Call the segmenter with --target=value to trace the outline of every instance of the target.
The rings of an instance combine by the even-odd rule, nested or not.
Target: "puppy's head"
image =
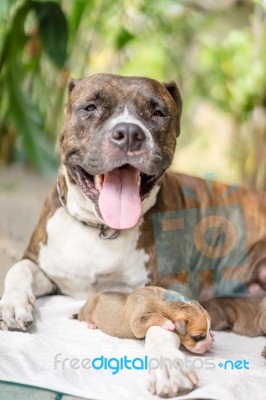
[[[197,302],[193,302],[187,303],[182,306],[182,308],[177,311],[176,318],[174,321],[177,333],[183,346],[184,346],[191,352],[200,354],[204,352],[211,348],[212,342],[212,337],[210,332],[210,328],[211,322],[210,317],[206,310]]]
[[[134,77],[127,77],[105,74],[98,74],[85,79],[73,80],[69,82],[66,110],[65,124],[60,137],[61,155],[68,174],[79,186],[84,195],[94,202],[96,214],[110,227],[116,229],[127,229],[137,224],[141,214],[141,203],[150,192],[165,170],[170,166],[175,149],[176,139],[180,130],[180,120],[182,104],[179,92],[174,82],[164,84],[148,78]],[[130,212],[127,211],[130,204]]]

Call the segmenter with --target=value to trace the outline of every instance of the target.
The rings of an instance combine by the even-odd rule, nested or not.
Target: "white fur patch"
[[[48,240],[46,245],[42,245],[39,260],[40,266],[45,272],[58,286],[62,292],[71,296],[78,298],[86,298],[95,291],[109,290],[126,292],[138,287],[144,286],[147,282],[147,273],[145,265],[149,258],[143,249],[136,249],[139,236],[139,226],[127,231],[121,232],[118,238],[111,240],[103,240],[99,238],[99,230],[85,225],[74,218],[63,208],[59,208],[48,222],[47,227]]]

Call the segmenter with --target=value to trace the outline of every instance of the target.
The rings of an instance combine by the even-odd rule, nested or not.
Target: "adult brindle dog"
[[[266,283],[266,195],[242,188],[237,189],[227,197],[222,196],[228,188],[224,184],[213,183],[212,195],[207,199],[207,186],[204,180],[166,171],[172,161],[179,132],[182,103],[179,92],[174,82],[162,84],[149,78],[127,77],[105,74],[98,74],[85,79],[71,80],[68,86],[68,99],[65,111],[65,124],[60,137],[60,144],[62,164],[59,172],[57,184],[53,186],[45,202],[37,225],[22,259],[11,268],[6,277],[4,294],[0,304],[1,326],[3,330],[15,328],[25,330],[32,319],[32,311],[35,306],[35,297],[58,291],[71,296],[87,299],[94,292],[108,290],[127,292],[145,285],[168,287],[186,280],[185,273],[174,273],[161,274],[157,264],[152,215],[159,212],[193,209],[203,210],[207,204],[211,207],[217,197],[221,199],[219,204],[225,206],[237,203],[242,207],[248,252],[248,264],[241,267],[228,268],[224,270],[225,278],[241,280],[249,290],[245,298],[210,298],[212,281],[211,271],[202,271],[200,279],[200,299],[213,318],[213,329],[230,329],[244,335],[254,336],[266,333],[265,297]],[[164,368],[152,372],[150,390],[160,395],[169,396],[191,390],[197,382],[194,372],[185,368],[168,370]],[[177,336],[159,327],[151,327],[147,333],[145,347],[150,356],[177,358],[182,356],[177,347]],[[191,197],[183,195],[182,187],[188,188],[196,195]]]

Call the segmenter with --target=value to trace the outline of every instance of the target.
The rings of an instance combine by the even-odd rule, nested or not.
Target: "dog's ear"
[[[176,84],[174,81],[169,81],[171,82],[167,82],[163,83],[163,84],[170,94],[174,100],[176,104],[177,108],[177,114],[176,127],[176,131],[177,137],[179,136],[180,132],[180,121],[182,110],[182,101],[180,93]]]
[[[68,81],[67,89],[68,87],[68,97],[76,85],[77,84],[77,80],[72,78]],[[68,109],[69,111],[69,104],[67,100],[64,105],[64,113],[66,116]]]
[[[71,78],[68,82],[68,94],[70,94],[76,85],[77,81],[75,79]]]
[[[187,328],[186,321],[184,320],[180,320],[176,322],[175,321],[175,326],[176,330],[179,334],[184,335],[186,334]]]

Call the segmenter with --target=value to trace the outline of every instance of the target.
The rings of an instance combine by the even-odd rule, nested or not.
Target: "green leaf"
[[[70,24],[71,25],[72,33],[76,31],[79,27],[82,17],[87,7],[91,7],[90,8],[93,6],[94,0],[76,0],[73,2],[73,6],[71,12],[69,16]]]
[[[133,40],[136,37],[123,27],[121,27],[115,40],[115,47],[119,50],[123,48],[127,45],[129,41]]]
[[[39,109],[33,102],[31,97],[31,93],[28,93],[23,89],[25,81],[25,71],[20,59],[27,40],[24,29],[24,24],[30,8],[31,2],[26,0],[16,12],[5,38],[5,45],[2,52],[1,59],[1,63],[4,68],[1,79],[1,83],[5,89],[5,98],[7,102],[6,113],[9,124],[15,126],[18,135],[22,139],[23,149],[32,165],[41,172],[49,176],[54,175],[57,166],[57,162],[52,147],[45,136],[44,119]]]
[[[15,62],[19,56],[15,51],[21,51],[26,42],[26,37],[24,31],[24,25],[25,19],[30,9],[30,5],[29,0],[26,0],[16,12],[10,25],[3,36],[3,45],[1,50],[0,59],[0,71],[1,73],[0,78],[3,78],[2,71],[4,66],[8,61],[11,57],[12,48],[17,48],[13,50]]]
[[[68,27],[66,17],[61,8],[59,4],[49,1],[41,3],[35,1],[32,3],[39,23],[40,37],[45,51],[57,68],[62,68],[66,62],[67,56],[68,32]]]
[[[87,12],[86,14],[87,9],[93,10],[92,9],[94,5],[94,0],[76,0],[72,2],[72,8],[68,15],[69,31],[70,35],[69,40],[69,48],[73,48],[72,47],[76,39],[77,33],[79,30],[82,20],[85,17],[83,16],[87,17]]]
[[[15,2],[15,0],[1,0],[0,3],[0,21],[4,20],[8,17],[10,10],[12,6]]]
[[[14,68],[10,67],[7,73],[10,108],[9,115],[15,125],[18,132],[22,139],[23,146],[29,159],[34,167],[45,175],[50,176],[54,175],[58,164],[52,147],[44,135],[44,121],[37,107],[28,95],[26,96],[19,84],[17,77],[18,71]]]

